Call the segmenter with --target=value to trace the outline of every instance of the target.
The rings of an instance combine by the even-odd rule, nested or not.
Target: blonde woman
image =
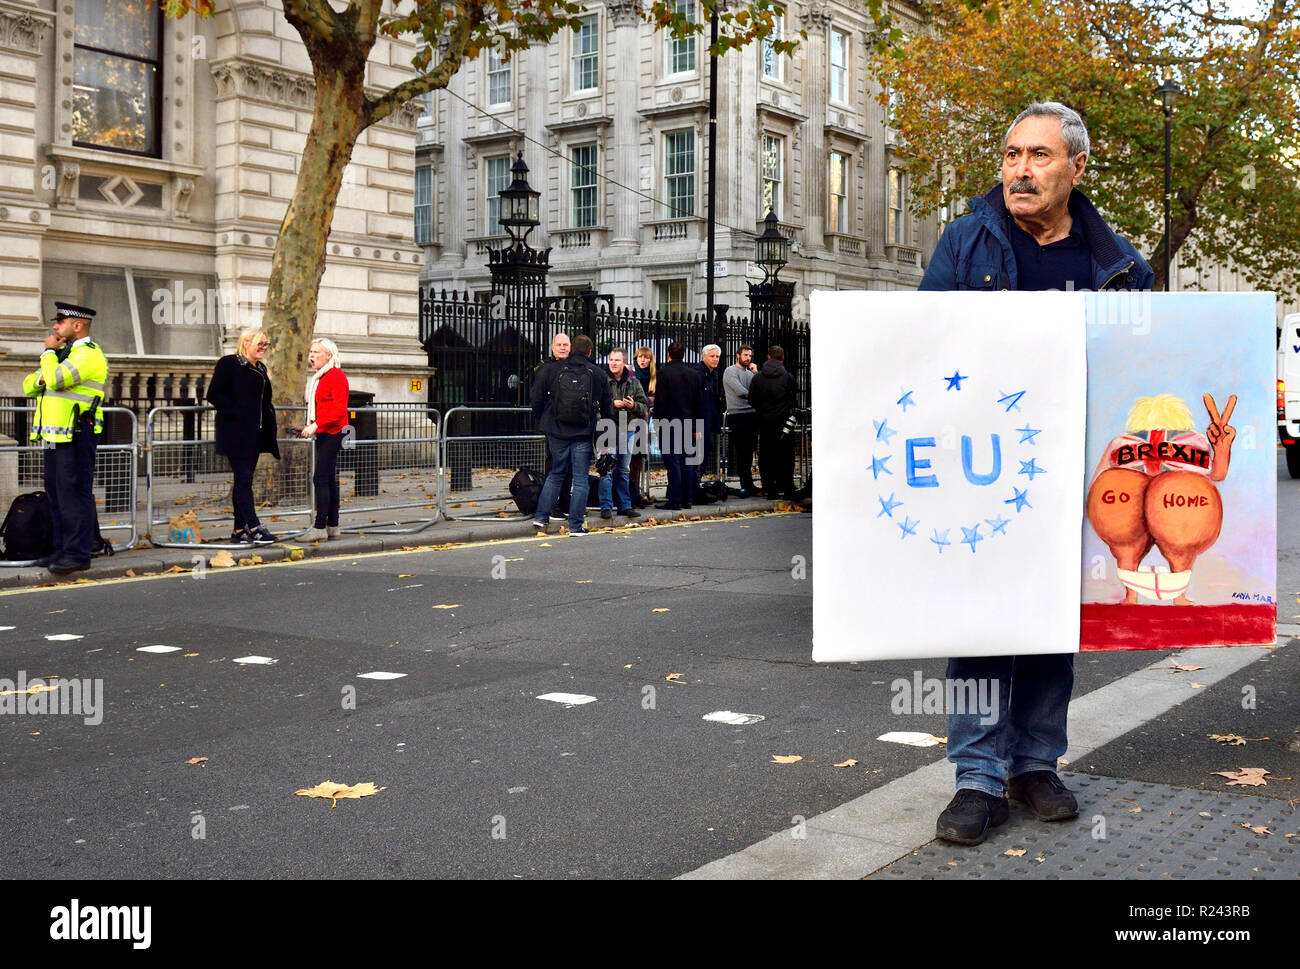
[[[646,394],[648,413],[653,407],[657,378],[657,369],[654,351],[646,345],[635,349],[633,372]],[[642,495],[640,488],[646,456],[640,448],[635,448],[631,461],[629,472],[629,488],[633,507],[642,508],[649,506],[652,502],[648,496]],[[650,439],[647,434],[646,443]]]
[[[315,526],[301,536],[301,541],[317,541],[339,538],[339,497],[338,458],[348,417],[349,382],[340,365],[338,349],[334,342],[325,338],[316,338],[310,345],[308,363],[314,372],[307,382],[306,395],[308,422],[301,431],[302,438],[315,438],[316,458],[313,478],[316,506]]]
[[[265,331],[258,329],[245,331],[239,339],[235,353],[222,357],[217,363],[206,393],[207,400],[216,410],[216,453],[227,456],[233,473],[232,496],[234,531],[230,541],[239,544],[269,544],[280,540],[259,522],[252,493],[252,483],[259,455],[266,452],[280,458],[276,437],[276,421],[269,375],[263,360],[269,348],[269,337]]]

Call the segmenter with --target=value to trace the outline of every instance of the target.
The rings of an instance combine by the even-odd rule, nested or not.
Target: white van
[[[1285,450],[1288,472],[1292,478],[1300,478],[1300,312],[1286,315],[1282,324],[1278,347],[1277,412],[1279,439]]]

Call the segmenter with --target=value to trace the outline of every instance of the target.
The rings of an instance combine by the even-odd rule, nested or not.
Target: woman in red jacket
[[[316,541],[339,538],[339,498],[338,457],[348,416],[349,383],[339,364],[337,346],[330,339],[318,338],[311,343],[308,359],[309,366],[315,371],[307,383],[306,396],[308,422],[300,433],[303,438],[315,437],[316,461],[313,478],[316,506],[315,526],[299,537],[303,541]]]

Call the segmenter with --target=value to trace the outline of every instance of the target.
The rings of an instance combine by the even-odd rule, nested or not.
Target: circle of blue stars
[[[1000,498],[1002,506],[995,518],[944,528],[932,527],[928,540],[940,555],[952,545],[966,545],[974,555],[980,543],[1005,535],[1014,518],[1033,506],[1029,499],[1030,488],[1037,475],[1047,474],[1047,469],[1039,465],[1033,453],[1028,460],[1017,460],[1020,466],[1010,487],[1010,496]],[[898,528],[900,542],[912,538],[924,541],[928,538],[920,533],[921,521],[913,519],[905,510],[896,517],[895,512],[905,506],[892,489],[887,497],[882,493],[876,496],[880,506],[875,518],[886,518]],[[875,432],[872,445],[890,447],[892,439],[901,431],[889,426],[890,412],[884,418],[871,420]],[[1007,392],[999,390],[993,404],[1003,408],[1004,413],[1019,412],[1026,390]],[[873,453],[869,470],[879,485],[883,476],[894,477],[894,471],[888,465],[894,454],[877,455]],[[944,384],[939,393],[968,392],[961,384],[971,377],[955,369],[952,375],[939,378]],[[910,407],[920,407],[914,395],[926,391],[900,387],[900,395],[894,403],[904,416]],[[1020,436],[1018,445],[1037,447],[1036,437],[1043,429],[1032,427],[1027,420],[1025,425],[1014,429]],[[962,537],[956,541],[948,536],[959,530]],[[1020,475],[1026,479],[1021,488]]]

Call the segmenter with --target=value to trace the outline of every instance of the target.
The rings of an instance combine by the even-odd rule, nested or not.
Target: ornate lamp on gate
[[[499,195],[501,207],[500,224],[505,227],[512,240],[512,246],[526,246],[527,235],[540,224],[539,213],[539,201],[540,193],[531,187],[527,179],[529,170],[520,151],[511,169],[513,180],[509,187],[500,191]]]
[[[748,284],[752,320],[760,329],[755,335],[760,345],[755,350],[763,353],[769,344],[780,340],[779,331],[788,331],[792,326],[792,305],[795,283],[782,281],[778,278],[780,270],[787,264],[792,243],[779,230],[779,220],[771,209],[764,220],[764,232],[755,239],[756,263],[764,271],[764,282]],[[777,331],[777,340],[771,340],[773,330]]]

